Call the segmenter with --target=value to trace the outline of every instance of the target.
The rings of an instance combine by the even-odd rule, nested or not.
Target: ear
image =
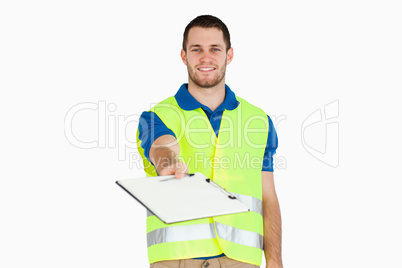
[[[181,53],[181,55],[180,55],[183,62],[187,67],[187,62],[186,53],[182,48]]]
[[[230,48],[227,53],[227,65],[231,63],[230,62],[233,60],[234,53],[233,55],[233,48]]]

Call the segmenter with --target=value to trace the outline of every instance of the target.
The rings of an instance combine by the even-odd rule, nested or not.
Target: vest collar
[[[206,106],[199,102],[189,93],[188,88],[188,84],[184,83],[179,89],[175,95],[176,100],[181,109],[189,111],[194,110],[198,108],[202,108],[205,110],[211,110]],[[233,91],[225,84],[225,99],[223,102],[215,111],[224,110],[234,110],[239,104]]]

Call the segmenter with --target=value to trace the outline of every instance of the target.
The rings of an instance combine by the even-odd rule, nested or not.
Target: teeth
[[[199,68],[200,71],[210,71],[216,69],[214,68]]]

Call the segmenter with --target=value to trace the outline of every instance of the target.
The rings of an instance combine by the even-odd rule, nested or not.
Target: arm
[[[178,143],[175,137],[171,135],[163,135],[156,139],[152,144],[149,153],[149,157],[155,168],[159,176],[170,175],[174,175],[178,178],[184,177],[184,174],[188,173],[188,168],[186,164],[180,161],[179,161],[178,157],[180,152],[180,148]]]
[[[264,252],[266,260],[266,268],[283,268],[281,253],[281,239],[282,235],[281,226],[281,217],[278,199],[276,193],[274,183],[273,172],[262,171],[262,183],[263,205],[263,214],[264,236]]]

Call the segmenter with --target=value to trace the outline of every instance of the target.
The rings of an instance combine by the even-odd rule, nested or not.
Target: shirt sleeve
[[[268,171],[273,172],[274,168],[273,157],[276,152],[276,150],[278,146],[278,139],[276,131],[272,122],[271,118],[267,115],[268,117],[269,125],[269,129],[267,142],[264,156],[263,163],[262,171]]]
[[[151,146],[155,140],[161,136],[166,135],[172,135],[176,137],[172,130],[167,127],[155,112],[143,112],[140,117],[138,129],[139,133],[139,139],[141,142],[141,146],[144,150],[144,156],[151,162],[149,158],[149,153]]]

